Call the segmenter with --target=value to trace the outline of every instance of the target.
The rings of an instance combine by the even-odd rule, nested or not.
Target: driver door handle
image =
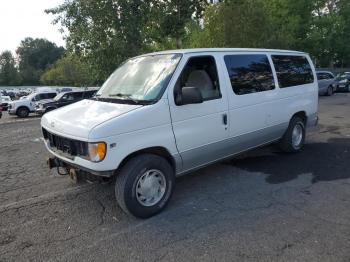
[[[222,115],[223,119],[223,123],[226,127],[227,126],[228,118],[227,119],[227,114],[226,113]]]

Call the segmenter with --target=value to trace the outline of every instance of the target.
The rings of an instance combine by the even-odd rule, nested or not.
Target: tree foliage
[[[350,66],[350,17],[350,0],[312,0],[308,1],[302,0],[227,0],[211,6],[204,11],[204,25],[203,29],[194,30],[188,42],[189,46],[198,47],[251,47],[262,48],[294,49],[308,52],[312,55],[318,66]]]
[[[60,59],[45,72],[41,77],[41,83],[46,85],[63,86],[88,86],[93,84],[93,79],[90,73],[91,71],[89,67],[85,64],[75,55],[67,55]]]
[[[19,75],[15,64],[15,60],[11,52],[9,51],[5,51],[0,54],[0,85],[5,86],[13,86],[18,85],[22,82]]]
[[[64,51],[63,47],[57,47],[57,45],[45,39],[35,39],[28,37],[21,41],[20,45],[16,51],[18,58],[19,71],[23,81],[23,85],[35,85],[39,84],[40,77],[43,72],[58,59],[63,55]]]
[[[170,46],[175,38],[180,46],[185,33],[185,25],[194,18],[200,17],[203,10],[205,0],[98,0],[66,0],[62,5],[46,11],[57,16],[55,23],[60,23],[69,33],[67,40],[68,49],[86,60],[94,68],[96,73],[96,79],[102,81],[120,64],[129,57],[137,55],[164,47]]]
[[[96,73],[95,79],[101,82],[120,64],[127,58],[151,51],[187,47],[245,47],[291,49],[309,52],[319,66],[350,66],[350,0],[223,0],[216,4],[210,4],[205,0],[65,0],[64,4],[46,12],[56,15],[55,23],[60,23],[68,32],[67,42],[69,52],[75,53],[93,68]]]

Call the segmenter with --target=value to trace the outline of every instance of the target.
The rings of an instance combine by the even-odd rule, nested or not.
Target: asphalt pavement
[[[320,124],[308,134],[306,148],[298,154],[281,154],[275,146],[271,146],[252,151],[228,161],[222,162],[177,179],[174,195],[165,211],[151,219],[141,220],[125,215],[116,204],[113,184],[103,183],[84,183],[76,186],[67,176],[61,176],[47,169],[45,161],[48,156],[41,139],[40,118],[34,117],[24,120],[5,115],[0,121],[0,261],[196,261],[350,261],[350,94],[337,94],[331,97],[320,97]]]

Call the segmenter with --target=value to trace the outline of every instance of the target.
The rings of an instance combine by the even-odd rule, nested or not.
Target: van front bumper
[[[12,108],[10,109],[8,109],[8,114],[12,115],[16,115],[16,109]]]
[[[111,177],[115,174],[115,170],[100,171],[89,168],[78,164],[73,161],[75,160],[67,156],[66,158],[62,153],[57,151],[48,146],[47,142],[45,140],[45,145],[50,154],[52,155],[47,162],[50,169],[58,167],[63,167],[69,169],[71,168],[84,171],[93,175],[103,177]]]
[[[64,159],[55,156],[48,158],[47,164],[50,170],[51,169],[61,167],[68,169],[66,170],[72,169],[84,171],[90,174],[101,177],[105,177],[108,178],[113,176],[114,175],[114,171],[98,171],[92,170],[88,168],[81,166],[75,164],[64,160]]]

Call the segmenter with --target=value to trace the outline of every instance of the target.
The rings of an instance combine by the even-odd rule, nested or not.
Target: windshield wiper
[[[125,99],[133,101],[135,103],[139,103],[140,101],[133,98],[132,99],[132,95],[128,94],[116,93],[118,94],[110,94],[109,97],[114,97],[127,98]]]

